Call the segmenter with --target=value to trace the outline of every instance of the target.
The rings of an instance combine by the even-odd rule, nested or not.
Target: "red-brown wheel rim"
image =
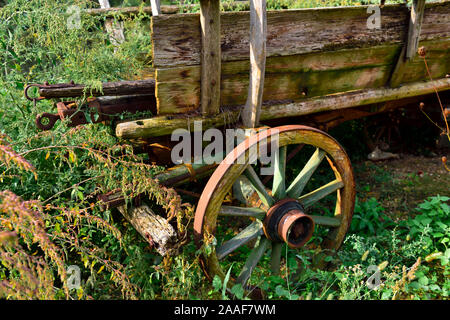
[[[211,279],[217,275],[223,279],[226,273],[219,264],[218,253],[222,253],[221,248],[216,248],[213,240],[215,233],[219,211],[223,211],[222,202],[236,180],[244,172],[248,173],[248,157],[249,149],[259,143],[268,143],[277,135],[280,149],[288,145],[299,144],[309,144],[320,150],[322,159],[326,157],[337,179],[324,186],[326,190],[333,190],[337,192],[337,197],[334,220],[335,225],[331,228],[327,238],[321,244],[322,249],[337,250],[341,245],[351,221],[354,206],[355,190],[353,172],[350,161],[345,151],[338,142],[326,133],[314,128],[298,125],[287,125],[266,130],[250,137],[236,147],[221,163],[210,178],[201,196],[196,209],[194,225],[195,238],[198,246],[205,245],[210,247],[209,254],[203,254],[207,273]],[[265,250],[272,244],[264,235],[261,222],[261,234],[257,249]],[[236,282],[247,283],[248,275],[242,276],[242,271],[239,276],[229,281],[228,285],[232,287]],[[293,182],[290,187],[295,186],[289,191],[293,192],[296,186]],[[305,198],[306,195],[299,198],[306,202],[309,198]],[[336,220],[340,220],[337,226]]]

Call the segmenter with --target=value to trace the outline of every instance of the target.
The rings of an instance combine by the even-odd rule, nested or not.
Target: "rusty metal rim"
[[[313,220],[310,216],[299,210],[291,210],[284,215],[281,219],[278,225],[278,232],[284,242],[291,248],[298,249],[305,245],[311,238],[313,234],[315,225]],[[288,236],[293,232],[292,228],[295,227],[295,223],[300,220],[307,220],[309,227],[304,235],[301,239],[301,241],[291,241]]]
[[[272,206],[269,208],[263,221],[263,230],[265,235],[268,239],[272,241],[277,241],[282,239],[277,239],[277,237],[273,237],[272,232],[274,230],[270,230],[269,226],[271,223],[272,218],[278,219],[277,220],[276,224],[278,225],[279,221],[281,220],[282,216],[278,217],[273,217],[273,216],[277,211],[279,208],[286,204],[290,202],[298,202],[294,199],[288,198],[286,198],[277,202]]]

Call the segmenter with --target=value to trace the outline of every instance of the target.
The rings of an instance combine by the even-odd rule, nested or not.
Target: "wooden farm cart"
[[[197,204],[194,225],[195,236],[199,245],[205,245],[204,263],[207,274],[223,278],[237,256],[247,255],[242,269],[232,273],[230,284],[239,283],[247,285],[253,271],[264,272],[264,265],[274,273],[279,273],[283,243],[294,249],[303,248],[316,230],[321,232],[313,246],[319,261],[340,247],[351,222],[355,198],[355,184],[350,159],[339,143],[323,130],[342,122],[412,104],[416,106],[425,96],[450,89],[450,1],[426,3],[422,0],[415,0],[410,8],[404,5],[368,6],[266,11],[265,0],[250,0],[250,12],[220,12],[219,0],[201,0],[201,14],[163,14],[155,1],[151,20],[154,79],[104,84],[103,95],[134,94],[119,101],[126,110],[128,102],[135,110],[151,110],[155,116],[131,121],[122,121],[116,125],[116,137],[131,141],[161,164],[169,159],[173,145],[169,137],[175,129],[184,128],[196,134],[209,128],[254,128],[253,133],[216,163],[203,161],[175,166],[157,176],[161,183],[172,187],[210,175]],[[160,249],[175,239],[166,224],[159,234],[148,226],[164,225],[164,219],[138,207],[123,213],[146,239],[157,243]],[[275,137],[278,143],[273,164],[273,175],[261,176],[259,167],[249,163],[262,155],[250,152],[254,146],[271,148]],[[40,96],[50,98],[76,95],[67,92],[83,86],[71,85],[39,85]],[[70,106],[60,102],[56,118],[70,112]],[[107,105],[108,98],[102,97],[89,102],[98,108]],[[334,209],[329,213],[318,204],[326,199]],[[286,163],[295,161],[293,171],[287,174]],[[303,164],[297,163],[299,154],[307,155]],[[324,176],[333,178],[317,184]],[[110,204],[114,202],[114,196],[109,195]],[[266,252],[271,252],[269,259],[265,258]],[[247,245],[251,250],[240,250]],[[121,197],[116,194],[117,205]],[[194,124],[201,120],[201,127]]]

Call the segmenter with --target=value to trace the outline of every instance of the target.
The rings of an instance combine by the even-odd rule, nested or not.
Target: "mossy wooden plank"
[[[350,90],[379,86],[384,84],[388,75],[388,66],[393,62],[398,46],[379,46],[381,47],[300,55],[284,57],[273,57],[267,59],[263,101],[297,99]],[[156,69],[156,94],[158,105],[158,114],[166,114],[183,113],[197,109],[200,104],[200,66],[187,66],[175,68]],[[250,68],[249,61],[235,61],[222,64],[221,81],[221,106],[244,104],[246,100],[249,80],[248,75]]]
[[[367,6],[267,11],[267,57],[296,55],[310,52],[329,51],[345,48],[365,47],[382,44],[403,43],[406,35],[409,18],[409,11],[403,4],[397,5],[387,5],[381,8],[381,29],[367,29],[367,20],[370,15],[367,11]],[[155,67],[166,67],[186,65],[199,65],[201,54],[201,41],[200,22],[198,14],[183,14],[152,17],[153,62]],[[249,12],[223,12],[221,16],[221,55],[222,61],[249,60]],[[425,10],[420,41],[435,39],[450,36],[450,2],[446,1],[442,3],[428,3]]]
[[[297,101],[267,105],[263,105],[261,116],[261,120],[278,119],[306,115],[325,111],[340,110],[360,106],[424,95],[432,93],[436,90],[441,91],[450,90],[450,78],[442,78],[424,82],[421,81],[405,85],[395,89],[389,88],[382,88],[359,90],[306,99],[302,101]],[[202,129],[205,130],[212,127],[218,127],[235,123],[239,115],[239,109],[234,109],[228,110],[224,109],[219,115],[208,117],[203,117],[194,114],[181,116],[172,116],[164,115],[140,120],[123,122],[118,124],[115,131],[117,137],[125,139],[133,139],[153,137],[169,135],[177,128],[183,128],[194,130],[194,120],[202,121]]]
[[[450,36],[449,38],[438,41],[419,42],[419,47],[424,47],[427,52],[425,58],[431,75],[433,79],[436,79],[444,77],[450,73]],[[406,62],[402,69],[402,75],[399,83],[409,83],[427,79],[430,80],[422,57],[415,55],[412,59]]]
[[[267,59],[263,99],[265,103],[276,100],[299,100],[324,95],[354,90],[381,87],[387,84],[398,54],[401,49],[400,44],[356,49],[348,49],[331,52],[315,53],[283,57],[272,57]],[[158,114],[169,114],[182,113],[197,110],[200,103],[200,66],[186,66],[177,68],[157,69],[156,86],[156,95],[158,103]],[[244,105],[247,95],[249,64],[247,60],[222,63],[221,90],[221,106]],[[433,79],[444,77],[450,71],[450,38],[441,40],[423,41],[419,45],[427,47],[427,59]],[[404,69],[402,77],[405,82],[414,82],[428,79],[422,58],[415,56]]]
[[[429,79],[425,64],[423,58],[417,55],[410,59],[406,59],[406,46],[404,46],[399,56],[394,69],[392,69],[392,74],[389,83],[390,87],[398,87],[400,84],[413,82],[421,80]],[[419,42],[419,46],[424,47],[426,51],[426,59],[431,75],[433,79],[441,78],[450,72],[450,38],[432,41],[425,41]]]

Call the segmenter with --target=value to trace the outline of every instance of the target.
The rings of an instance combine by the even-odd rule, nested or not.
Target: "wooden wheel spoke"
[[[224,243],[216,249],[216,254],[219,260],[223,258],[238,248],[244,245],[250,241],[263,234],[262,225],[261,221],[255,221],[247,227],[234,237]]]
[[[265,187],[259,178],[255,171],[251,165],[250,164],[244,172],[245,176],[247,177],[257,193],[262,202],[268,207],[271,207],[275,202],[273,198],[268,194],[265,188]]]
[[[320,225],[332,227],[337,227],[341,225],[341,221],[339,218],[335,217],[329,217],[323,216],[311,215],[311,217],[316,225]]]
[[[271,262],[271,270],[274,275],[279,275],[280,271],[281,254],[282,250],[283,243],[279,242],[272,242]]]
[[[316,150],[304,167],[288,188],[286,192],[290,198],[297,198],[301,195],[304,188],[309,180],[324,158],[326,154],[326,152],[317,148]]]
[[[235,283],[240,283],[245,286],[251,275],[254,269],[270,245],[270,240],[264,237],[261,237],[258,245],[253,249],[248,257],[244,266]]]
[[[247,205],[250,197],[255,191],[252,185],[249,181],[247,177],[245,175],[241,175],[236,181],[233,185],[233,193],[237,200],[241,203]]]
[[[280,199],[284,198],[286,194],[285,183],[286,156],[287,148],[286,146],[279,148],[275,156],[274,169],[273,183],[272,190],[272,194],[276,199]]]
[[[305,207],[308,207],[330,194],[336,191],[344,186],[344,183],[340,180],[335,180],[313,191],[298,198],[299,202]]]
[[[328,134],[317,129],[299,125],[286,125],[264,131],[249,137],[248,145],[243,144],[227,155],[227,161],[222,161],[211,176],[198,202],[194,222],[194,230],[199,246],[203,243],[211,243],[212,236],[219,239],[225,230],[230,235],[218,244],[212,243],[214,247],[212,253],[204,256],[205,268],[210,279],[217,275],[223,278],[229,269],[230,263],[240,259],[245,250],[245,259],[240,262],[240,267],[229,280],[228,287],[241,283],[247,291],[252,288],[253,280],[252,275],[262,272],[270,272],[274,275],[280,275],[285,243],[274,243],[266,237],[264,228],[275,228],[276,221],[264,220],[267,216],[267,211],[279,201],[284,199],[288,202],[295,199],[312,212],[318,201],[334,203],[334,215],[322,216],[318,213],[310,218],[323,229],[324,236],[320,238],[320,251],[327,255],[340,247],[345,237],[351,221],[355,197],[354,178],[350,161],[344,149]],[[267,139],[279,139],[280,148],[272,164],[273,174],[269,177],[275,180],[270,182],[268,178],[261,175],[256,166],[249,164],[257,160],[264,164],[264,160],[257,157],[263,154],[257,154],[251,159],[253,148]],[[293,181],[286,182],[287,176],[286,166],[290,158],[304,146],[314,147],[305,164]],[[335,177],[316,187],[309,187],[314,173],[321,168],[326,157]],[[293,217],[291,221],[285,221],[283,236],[286,237],[286,226],[295,226],[292,230],[297,236],[304,231],[311,231],[303,221],[296,222],[297,217]],[[244,230],[236,230],[238,225],[220,225],[227,220],[250,219]],[[227,196],[232,188],[234,198],[243,204],[233,206],[224,206],[230,204]],[[294,152],[289,152],[292,144],[295,148]],[[247,165],[238,161],[243,159],[247,161]],[[271,270],[259,270],[266,267]],[[287,146],[287,152],[282,148]]]
[[[255,218],[262,219],[265,217],[266,213],[265,211],[259,208],[253,207],[250,208],[233,206],[222,206],[219,212],[219,215],[224,216],[228,216],[249,217],[253,217]]]

